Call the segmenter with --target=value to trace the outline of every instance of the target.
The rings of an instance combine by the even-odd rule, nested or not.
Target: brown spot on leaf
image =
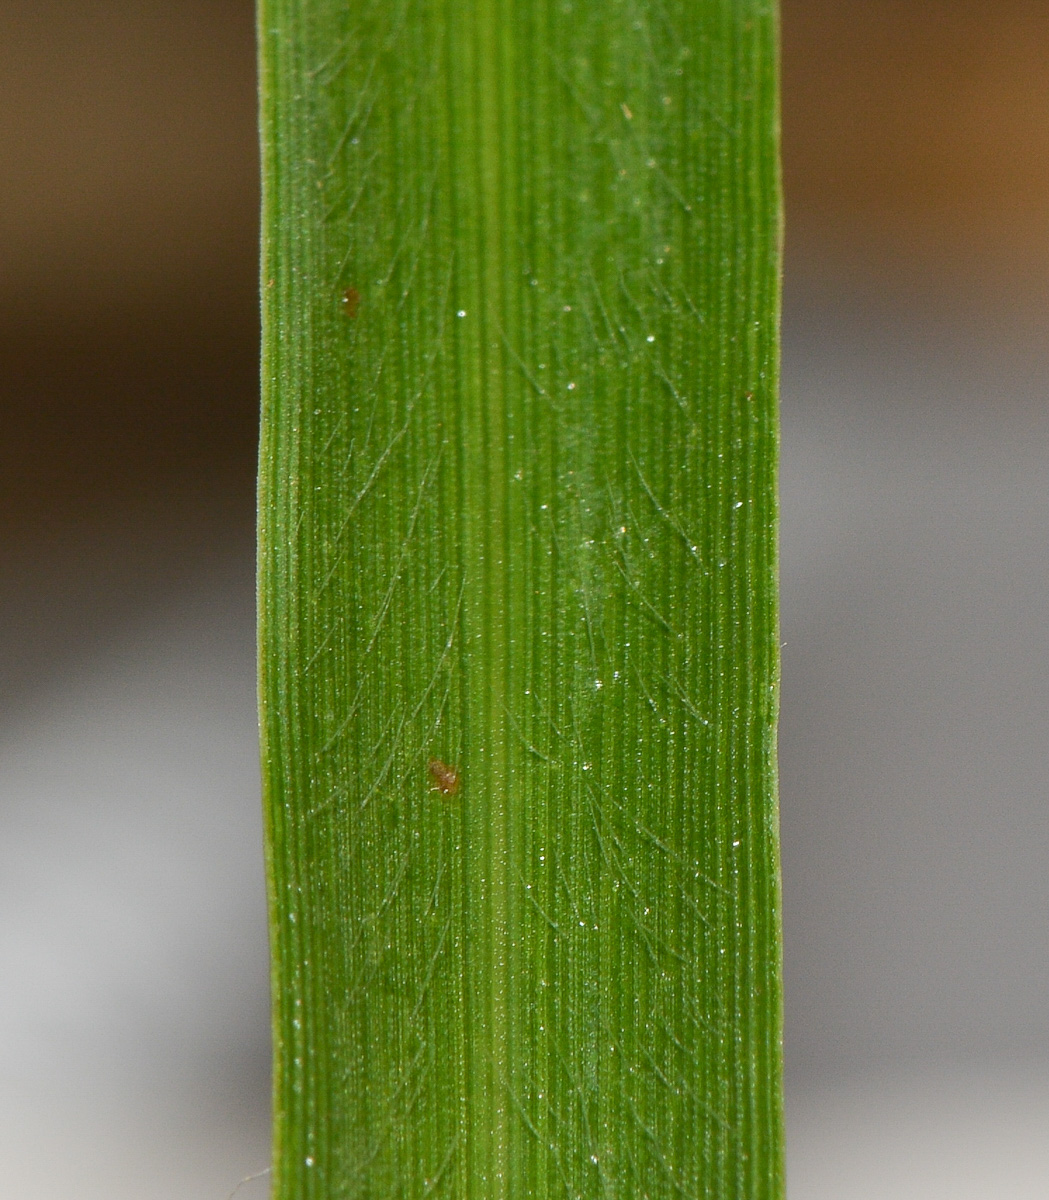
[[[342,299],[343,308],[346,316],[351,319],[357,318],[361,296],[355,287],[349,287],[345,292]]]
[[[438,759],[434,758],[429,760],[427,768],[434,788],[446,796],[453,796],[458,793],[460,785],[460,774],[457,767],[451,766]]]

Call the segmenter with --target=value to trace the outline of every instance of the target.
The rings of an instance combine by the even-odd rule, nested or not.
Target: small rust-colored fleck
[[[445,763],[438,759],[434,758],[429,760],[427,767],[434,788],[446,796],[453,796],[458,793],[460,785],[460,775],[458,769]]]
[[[349,287],[345,292],[342,298],[342,302],[345,314],[348,318],[353,319],[357,318],[361,296],[355,287]]]

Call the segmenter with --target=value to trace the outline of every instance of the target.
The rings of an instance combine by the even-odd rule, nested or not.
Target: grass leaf
[[[779,912],[775,753],[777,699],[776,500],[779,245],[776,14],[769,0],[261,0],[264,390],[260,485],[260,678],[275,1002],[275,1194],[279,1200],[445,1196],[468,1200],[781,1196]]]

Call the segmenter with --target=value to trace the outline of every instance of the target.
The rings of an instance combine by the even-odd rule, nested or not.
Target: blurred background
[[[784,141],[788,226],[783,388],[783,626],[782,807],[785,910],[789,1180],[791,1200],[1049,1196],[1049,70],[1049,7],[1038,0],[783,0]],[[0,1195],[29,1200],[218,1200],[268,1161],[268,997],[253,685],[253,484],[257,402],[256,183],[252,7],[248,0],[7,0],[0,10],[0,154],[5,176],[0,238],[0,876]],[[244,1185],[241,1200],[264,1196],[265,1179]]]

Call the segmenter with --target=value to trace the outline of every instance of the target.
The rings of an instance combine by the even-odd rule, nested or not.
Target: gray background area
[[[1042,1196],[1049,1194],[1049,683],[1049,363],[1024,348],[897,314],[815,315],[799,304],[788,312],[785,349],[782,486],[783,689],[781,734],[789,1180],[793,1199]]]
[[[828,1073],[927,1056],[949,1060],[1044,1054],[1049,1047],[1049,675],[1049,364],[958,339],[957,331],[820,323],[818,333],[796,312],[789,320],[783,400],[783,708],[781,740],[791,1066],[799,1083]]]
[[[789,255],[784,338],[782,499],[783,691],[781,746],[790,1200],[926,1200],[1049,1196],[1049,350],[1049,121],[1048,12],[1022,1],[974,2],[784,0]],[[0,154],[8,165],[8,199],[0,210],[0,540],[0,1195],[27,1200],[220,1200],[268,1159],[268,995],[253,680],[252,485],[255,407],[255,182],[251,7],[245,0],[9,2],[0,16]],[[267,1194],[261,1178],[240,1189],[242,1200]]]

